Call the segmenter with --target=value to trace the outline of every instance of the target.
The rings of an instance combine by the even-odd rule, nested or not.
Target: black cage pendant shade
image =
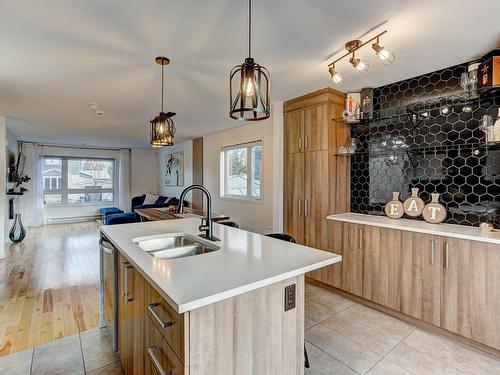
[[[164,66],[169,64],[170,60],[165,57],[156,57],[155,62],[161,65],[162,72],[161,111],[150,123],[150,143],[153,148],[156,148],[166,146],[172,146],[174,143],[174,138],[176,130],[172,118],[176,114],[172,112],[165,113],[163,110],[164,86]]]
[[[248,56],[242,65],[237,65],[231,70],[230,77],[230,117],[237,120],[252,121],[264,120],[270,117],[270,98],[269,94],[270,84],[269,79],[270,75],[268,70],[264,67],[255,62],[251,55],[251,0],[249,0],[249,21]]]

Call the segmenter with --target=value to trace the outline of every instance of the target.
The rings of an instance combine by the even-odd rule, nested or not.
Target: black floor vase
[[[14,222],[11,229],[9,233],[9,237],[12,242],[17,243],[21,242],[25,238],[26,232],[21,219],[21,214],[15,214]]]

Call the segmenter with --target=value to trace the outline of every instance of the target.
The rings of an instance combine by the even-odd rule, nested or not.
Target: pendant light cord
[[[249,41],[248,43],[249,57],[251,57],[251,28],[252,30],[251,18],[252,8],[251,4],[252,4],[251,0],[249,0],[249,25],[248,29],[249,33]]]
[[[163,110],[164,92],[164,65],[162,60],[162,81],[161,98],[161,111],[163,114]]]

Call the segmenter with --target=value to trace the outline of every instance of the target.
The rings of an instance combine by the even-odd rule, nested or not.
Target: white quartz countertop
[[[433,235],[447,236],[455,238],[459,238],[496,244],[500,244],[500,231],[496,230],[489,232],[483,232],[480,228],[476,227],[448,224],[432,224],[421,221],[406,219],[393,219],[383,216],[370,215],[353,213],[346,213],[327,216],[329,220],[345,222],[359,224],[377,226],[387,228],[428,234]]]
[[[284,280],[341,261],[342,257],[336,254],[279,240],[243,230],[214,223],[214,234],[222,241],[210,243],[220,247],[220,250],[188,257],[173,259],[156,259],[148,254],[133,242],[134,238],[160,234],[175,233],[184,233],[197,236],[200,219],[189,218],[185,219],[103,226],[99,229],[115,246],[179,313],[188,311]]]

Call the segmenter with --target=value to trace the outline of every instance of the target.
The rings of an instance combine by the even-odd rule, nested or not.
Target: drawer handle
[[[154,365],[156,369],[160,375],[172,375],[172,372],[166,372],[162,367],[160,362],[156,356],[155,353],[156,350],[157,352],[157,348],[156,346],[152,346],[147,348],[148,354]]]
[[[435,240],[431,240],[431,265],[434,265],[435,263],[435,255],[436,245]]]
[[[154,309],[162,304],[159,302],[155,302],[157,303],[152,303],[148,305],[148,309],[152,315],[155,320],[164,328],[168,328],[174,325],[175,322],[171,321],[163,322],[162,320],[157,314]]]

